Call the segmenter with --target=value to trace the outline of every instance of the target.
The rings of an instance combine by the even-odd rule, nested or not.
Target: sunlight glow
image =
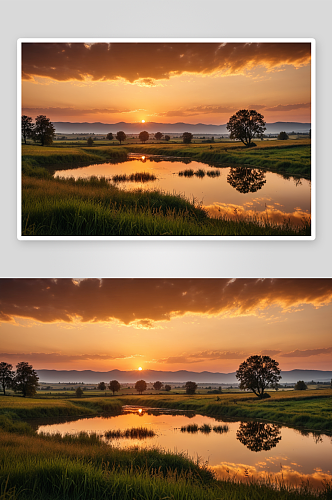
[[[142,119],[142,123],[145,123],[145,121],[146,120]]]
[[[139,367],[138,370],[141,371],[142,369],[142,367]]]

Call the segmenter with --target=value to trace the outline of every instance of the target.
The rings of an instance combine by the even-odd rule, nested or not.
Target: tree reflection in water
[[[263,451],[267,451],[275,447],[281,439],[281,426],[273,424],[267,424],[256,422],[241,422],[236,434],[237,439],[243,444],[250,450],[256,452]]]
[[[253,193],[261,189],[266,182],[266,172],[256,169],[251,169],[243,167],[231,167],[228,174],[227,178],[227,182],[238,191],[245,194],[250,192]]]

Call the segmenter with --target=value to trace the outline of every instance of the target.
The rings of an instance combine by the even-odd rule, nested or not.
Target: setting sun
[[[139,367],[138,370],[141,371],[142,369],[142,367]]]
[[[142,123],[145,123],[145,121],[146,120],[142,119]]]

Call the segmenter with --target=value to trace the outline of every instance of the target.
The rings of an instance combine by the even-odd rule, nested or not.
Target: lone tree
[[[135,385],[135,389],[137,390],[139,394],[142,394],[147,388],[147,383],[143,380],[138,380]]]
[[[112,133],[108,133],[106,137],[106,139],[111,140],[113,140],[113,134]]]
[[[81,387],[77,387],[75,391],[76,397],[81,398],[83,395],[83,389],[82,391]]]
[[[160,391],[162,389],[163,385],[163,383],[159,381],[157,381],[153,384],[153,388],[158,391]]]
[[[247,147],[253,146],[252,139],[255,137],[261,137],[266,129],[265,125],[264,116],[254,110],[244,110],[239,110],[236,114],[232,116],[226,126],[227,130],[230,130],[230,139],[239,139]]]
[[[0,365],[0,384],[2,388],[4,395],[6,395],[5,389],[11,387],[13,383],[14,374],[12,365],[5,362],[1,362]]]
[[[165,135],[164,140],[168,142],[170,140],[170,136],[169,135]]]
[[[91,137],[90,136],[87,140],[87,145],[91,147],[92,145],[93,147],[94,141],[92,137]]]
[[[166,384],[164,388],[166,392],[167,390],[167,392],[171,391],[171,386],[167,384]]]
[[[106,390],[106,386],[105,382],[100,382],[97,387],[98,389],[99,390],[104,391]]]
[[[22,137],[24,141],[24,144],[26,144],[26,142],[27,138],[32,137],[33,133],[33,129],[32,118],[25,115],[23,115],[21,119],[21,125]]]
[[[16,365],[16,373],[13,380],[13,386],[15,392],[22,392],[24,397],[28,396],[32,396],[36,393],[36,389],[38,385],[39,378],[36,372],[31,365],[26,362],[21,362]]]
[[[184,132],[182,136],[183,140],[183,143],[188,144],[190,144],[193,138],[193,134],[188,132]]]
[[[307,388],[307,386],[304,381],[298,381],[295,386],[294,389],[295,390],[306,390]]]
[[[55,135],[55,131],[54,127],[49,118],[44,115],[38,115],[36,118],[36,122],[33,131],[33,138],[35,142],[40,141],[42,146],[52,144]]]
[[[139,139],[144,143],[149,139],[149,133],[146,131],[141,131],[139,135]]]
[[[156,132],[158,133],[154,133],[156,134],[154,135],[156,140],[161,140],[163,136],[164,135],[160,132]]]
[[[259,398],[270,397],[263,392],[270,387],[275,388],[281,378],[280,374],[279,363],[267,356],[255,355],[247,358],[247,360],[240,364],[239,368],[236,372],[236,377],[240,382],[239,389],[246,390],[250,390],[256,394]]]
[[[280,140],[288,140],[289,138],[288,134],[284,131],[281,131],[278,136],[277,139]]]
[[[109,389],[113,392],[113,396],[115,392],[119,392],[121,387],[119,382],[116,380],[111,380],[109,384]]]
[[[122,131],[118,131],[116,135],[116,138],[120,143],[121,146],[121,142],[126,140],[126,134]]]
[[[197,384],[195,382],[189,381],[185,384],[186,395],[187,394],[195,394],[195,393],[197,389]]]
[[[276,446],[281,439],[281,426],[274,424],[266,424],[258,422],[241,422],[236,434],[236,438],[252,452],[268,451]]]

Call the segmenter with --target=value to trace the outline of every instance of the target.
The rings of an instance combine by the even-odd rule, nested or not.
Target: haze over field
[[[190,124],[200,123],[216,125],[225,124],[238,109],[246,108],[254,109],[264,115],[266,122],[272,123],[280,121],[311,123],[311,52],[309,43],[169,43],[22,43],[22,114],[34,117],[41,114],[46,115],[54,122],[89,122],[116,123],[121,121],[130,123],[155,122],[164,123],[184,122]]]
[[[210,372],[232,373],[251,354],[268,355],[277,360],[284,371],[296,369],[330,370],[332,363],[331,327],[332,309],[332,279],[71,279],[5,279],[0,281],[1,360],[14,364],[20,361],[27,361],[37,369],[110,371],[115,369],[132,371],[143,370]]]

